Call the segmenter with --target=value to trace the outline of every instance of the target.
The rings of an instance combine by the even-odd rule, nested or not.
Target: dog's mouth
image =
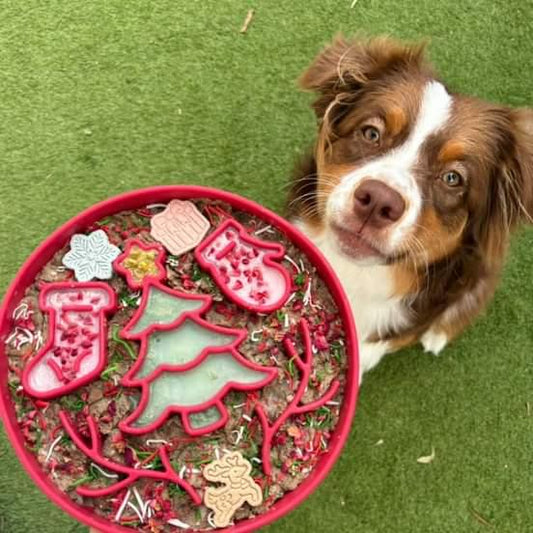
[[[373,258],[384,261],[387,261],[387,255],[374,243],[360,233],[343,227],[337,224],[332,224],[331,228],[336,238],[338,247],[343,254],[354,259],[362,259]]]

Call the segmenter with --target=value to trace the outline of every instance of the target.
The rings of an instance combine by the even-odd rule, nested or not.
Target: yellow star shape
[[[159,270],[156,263],[157,251],[155,250],[146,251],[137,246],[133,246],[128,255],[123,262],[123,266],[131,272],[133,278],[136,283],[141,283],[145,276],[154,276],[158,274]]]

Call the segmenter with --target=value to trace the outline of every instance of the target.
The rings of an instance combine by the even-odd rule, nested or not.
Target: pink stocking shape
[[[67,394],[99,377],[106,364],[106,350],[107,342],[105,314],[116,307],[115,294],[107,284],[99,282],[76,283],[72,282],[49,283],[41,289],[39,304],[41,309],[49,313],[48,330],[48,341],[24,370],[22,379],[24,388],[27,393],[37,398],[48,399]]]

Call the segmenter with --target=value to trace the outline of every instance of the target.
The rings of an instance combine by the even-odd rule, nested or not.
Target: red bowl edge
[[[281,230],[308,255],[333,294],[343,321],[348,327],[346,331],[347,353],[354,354],[348,369],[344,400],[339,422],[330,441],[330,453],[321,460],[315,470],[295,491],[288,493],[266,513],[226,529],[213,531],[224,533],[244,533],[256,530],[277,520],[294,509],[314,491],[327,476],[341,453],[349,434],[357,402],[359,378],[359,363],[357,338],[354,320],[348,300],[336,275],[322,254],[309,239],[282,217],[249,199],[225,191],[203,186],[173,185],[169,186],[157,186],[126,192],[98,203],[81,212],[58,228],[35,249],[25,262],[8,288],[0,308],[0,375],[7,372],[7,359],[3,350],[6,326],[12,311],[10,306],[17,301],[18,291],[22,294],[32,281],[41,266],[50,260],[54,252],[48,254],[48,249],[56,250],[64,246],[71,235],[102,218],[122,210],[141,208],[148,203],[168,202],[172,199],[208,198],[225,201],[240,210],[251,212]],[[107,533],[130,533],[135,530],[110,523],[94,514],[86,511],[57,489],[42,471],[32,454],[26,450],[16,420],[7,389],[0,380],[0,419],[20,461],[27,472],[40,489],[58,506],[80,522]]]

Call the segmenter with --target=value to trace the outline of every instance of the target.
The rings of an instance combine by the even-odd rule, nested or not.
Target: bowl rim
[[[174,199],[208,199],[225,201],[237,209],[248,212],[280,230],[307,255],[328,287],[338,307],[345,329],[348,364],[344,394],[339,420],[330,440],[329,453],[321,458],[310,475],[293,491],[287,493],[265,513],[227,528],[213,531],[240,533],[253,531],[272,523],[297,507],[324,481],[340,455],[349,435],[356,408],[359,385],[359,357],[356,330],[350,304],[337,276],[318,248],[302,233],[289,222],[273,212],[251,200],[229,192],[209,187],[186,185],[162,185],[128,191],[97,203],[84,210],[63,224],[45,239],[27,258],[6,291],[0,310],[0,417],[11,444],[24,468],[45,495],[70,516],[91,527],[111,533],[130,533],[135,530],[112,523],[91,512],[85,510],[55,486],[41,468],[34,456],[25,447],[7,387],[7,357],[5,351],[5,340],[11,324],[11,314],[18,301],[44,264],[48,262],[57,251],[65,245],[73,234],[86,228],[102,218],[127,210],[137,209],[153,203],[164,203]]]

